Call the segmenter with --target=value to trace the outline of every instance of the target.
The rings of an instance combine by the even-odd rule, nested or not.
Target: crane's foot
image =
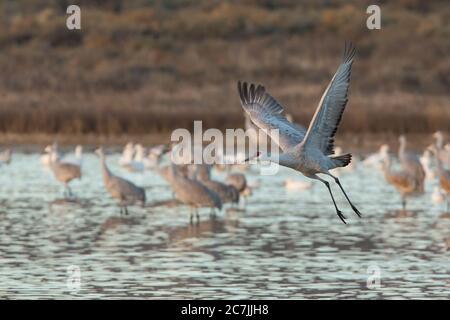
[[[358,209],[353,205],[351,206],[353,210],[360,219],[362,216],[362,215]]]
[[[344,224],[347,224],[345,220],[346,218],[339,209],[338,211],[337,209],[337,214],[338,216]]]

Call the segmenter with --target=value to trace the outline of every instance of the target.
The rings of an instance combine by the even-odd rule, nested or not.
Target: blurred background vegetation
[[[228,128],[243,127],[244,121],[236,88],[237,79],[262,83],[285,107],[297,122],[307,125],[323,92],[339,63],[345,40],[351,40],[356,44],[358,52],[352,75],[350,99],[340,132],[355,133],[427,133],[439,129],[450,132],[450,7],[447,1],[401,0],[397,1],[323,0],[164,0],[81,0],[77,1],[49,0],[2,0],[0,6],[0,134],[24,134],[101,135],[105,136],[165,134],[178,127],[191,128],[193,120],[204,120],[204,127]],[[382,11],[382,30],[366,29],[366,7],[371,4],[379,4]],[[66,7],[77,3],[81,8],[81,31],[71,31],[66,28]]]

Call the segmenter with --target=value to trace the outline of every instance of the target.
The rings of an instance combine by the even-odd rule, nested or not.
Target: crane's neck
[[[171,160],[170,161],[170,174],[171,178],[174,178],[179,176],[175,163]]]
[[[436,138],[436,148],[437,146],[438,150],[441,150],[443,147],[443,142],[444,144],[443,137],[444,136],[438,135]]]
[[[144,157],[144,151],[142,147],[138,147],[136,150],[134,157],[134,160],[140,162],[142,162]]]
[[[399,155],[400,156],[404,155],[406,148],[406,142],[403,138],[401,141],[400,139]]]
[[[75,155],[77,159],[81,159],[82,157],[82,148],[81,146],[77,146],[75,150]]]
[[[111,173],[108,167],[107,166],[106,162],[105,157],[102,153],[100,156],[100,162],[102,170],[102,173],[105,184],[108,182],[111,176]]]
[[[387,155],[383,157],[382,166],[382,170],[384,175],[387,181],[388,180],[391,175],[391,161],[388,155]]]
[[[436,163],[437,169],[439,176],[443,174],[444,170],[441,158],[439,152],[436,151],[435,154]]]

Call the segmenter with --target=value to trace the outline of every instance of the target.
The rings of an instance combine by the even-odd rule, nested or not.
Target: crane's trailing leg
[[[124,211],[125,215],[128,215],[128,211],[127,206],[124,206]]]
[[[402,201],[402,208],[404,212],[406,209],[406,200],[403,196]]]
[[[347,195],[340,182],[339,179],[331,174],[327,174],[333,178],[340,188],[344,195],[350,205],[352,209],[357,215],[360,219],[361,218],[361,214],[359,210],[353,204]]]
[[[345,218],[346,220],[346,218],[338,208],[331,190],[329,182],[318,177],[316,177],[314,178],[324,183],[326,186],[329,192],[336,210],[336,212],[338,216],[345,225],[346,223]]]

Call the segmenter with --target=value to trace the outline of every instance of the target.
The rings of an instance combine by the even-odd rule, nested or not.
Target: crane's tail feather
[[[352,156],[349,152],[348,154],[338,155],[340,156],[334,156],[330,157],[335,165],[335,168],[340,167],[344,167],[348,165],[351,162]]]

